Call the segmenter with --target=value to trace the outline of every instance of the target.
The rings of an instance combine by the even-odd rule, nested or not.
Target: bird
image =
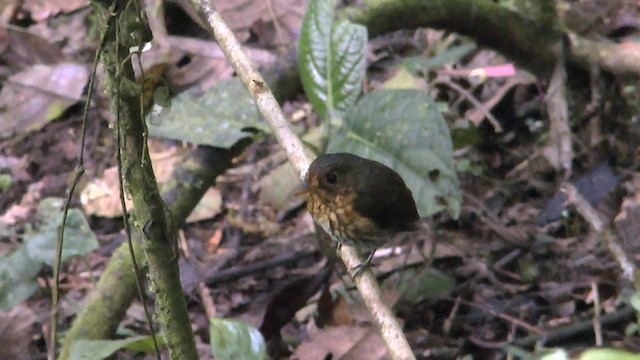
[[[390,242],[392,237],[397,233],[417,230],[417,222],[420,218],[411,192],[400,175],[392,169],[379,162],[347,153],[322,154],[311,163],[301,189],[296,193],[307,197],[307,208],[315,222],[331,237],[336,246],[345,245],[370,252],[365,262],[355,269],[354,278],[370,263],[376,250]]]

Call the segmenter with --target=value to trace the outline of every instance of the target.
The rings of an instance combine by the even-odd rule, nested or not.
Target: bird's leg
[[[362,273],[366,268],[371,266],[371,262],[376,251],[374,248],[369,254],[364,262],[350,269],[350,271],[352,274],[353,280],[356,280]]]
[[[377,249],[375,249],[371,251],[367,257],[364,263],[364,266],[370,266],[370,264],[375,254],[376,250]]]
[[[334,248],[336,252],[339,251],[342,245],[342,243],[334,238],[332,236],[332,248]]]

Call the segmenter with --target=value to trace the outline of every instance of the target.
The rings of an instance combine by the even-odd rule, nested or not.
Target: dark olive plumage
[[[372,250],[382,246],[393,235],[398,232],[414,230],[416,222],[419,218],[413,197],[402,178],[392,169],[376,161],[366,159],[347,153],[321,155],[311,164],[305,182],[305,191],[308,196],[307,206],[315,221],[323,227],[337,242]]]

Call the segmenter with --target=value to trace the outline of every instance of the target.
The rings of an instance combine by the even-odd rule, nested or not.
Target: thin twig
[[[194,6],[204,21],[209,27],[236,72],[249,91],[258,109],[265,118],[279,143],[284,149],[290,161],[301,179],[305,177],[312,158],[306,153],[302,143],[289,126],[277,101],[268,88],[265,81],[257,71],[246,56],[241,45],[215,9],[205,0],[191,0]],[[379,330],[392,358],[407,360],[415,358],[398,322],[395,318],[391,310],[382,299],[380,288],[371,270],[367,269],[354,281]],[[348,246],[341,246],[339,253],[346,267],[353,268],[363,262],[356,248]]]
[[[562,185],[561,189],[567,196],[568,202],[574,206],[576,210],[591,226],[598,234],[604,230],[604,222],[600,216],[600,215],[578,191],[574,185],[568,182]]]
[[[549,138],[548,145],[550,150],[548,159],[553,167],[558,170],[562,169],[565,173],[565,179],[570,176],[572,168],[572,163],[574,156],[569,122],[568,107],[566,96],[566,84],[567,74],[565,66],[565,56],[566,46],[563,47],[553,72],[545,98],[547,106],[547,111],[550,124],[549,127]]]
[[[515,340],[512,344],[522,348],[532,346],[539,341],[544,341],[546,346],[557,344],[569,338],[590,332],[593,328],[593,319],[586,319],[566,326],[547,330],[541,334],[535,334]],[[635,311],[632,307],[626,306],[613,313],[607,314],[601,317],[600,322],[603,327],[611,326],[624,321],[632,321]]]
[[[126,205],[124,184],[125,180],[122,170],[122,137],[124,136],[121,131],[122,123],[122,115],[120,91],[123,76],[122,69],[118,66],[115,81],[117,85],[116,90],[116,132],[117,154],[117,163],[119,190],[119,197],[123,212],[123,222],[125,231],[127,238],[128,248],[136,278],[136,282],[139,298],[141,302],[147,323],[152,337],[156,358],[160,360],[161,356],[159,346],[153,325],[152,319],[146,301],[146,295],[143,288],[142,272],[136,259],[132,239],[131,230],[129,222],[129,216]],[[120,46],[118,42],[120,38],[120,28],[119,21],[115,20],[114,23],[116,35],[115,50],[115,54],[118,64],[121,64],[120,59]]]
[[[502,127],[497,119],[493,115],[489,109],[464,88],[444,77],[440,77],[435,80],[435,83],[439,83],[450,87],[455,90],[473,104],[476,109],[483,113],[486,118],[494,128],[495,133],[502,133],[503,131]]]
[[[212,272],[205,276],[205,281],[210,287],[214,284],[234,281],[249,275],[262,272],[280,266],[289,264],[312,257],[316,254],[315,252],[301,251],[299,252],[282,254],[278,256],[263,261],[253,262],[244,266],[239,266],[223,270]]]
[[[593,295],[594,315],[593,316],[593,326],[595,338],[595,345],[599,347],[603,346],[603,341],[601,319],[601,309],[599,293],[598,288],[596,282],[592,280],[591,285],[591,292]]]
[[[209,288],[201,281],[198,285],[198,291],[206,314],[208,319],[216,318],[217,312],[215,305],[211,296]]]
[[[597,210],[593,208],[589,202],[580,194],[573,184],[569,183],[565,183],[561,190],[566,193],[569,203],[573,205],[578,213],[582,216],[601,237],[607,246],[610,252],[618,263],[623,272],[623,277],[630,281],[634,282],[634,274],[637,272],[635,264],[631,261],[614,236],[609,230],[605,231],[605,224]]]
[[[106,39],[107,29],[101,34],[101,39],[95,53],[94,60],[87,90],[87,96],[83,110],[83,116],[80,146],[78,158],[78,165],[75,172],[74,178],[65,203],[63,211],[63,216],[58,235],[56,246],[56,257],[54,260],[54,283],[52,289],[52,309],[50,325],[51,334],[49,351],[48,352],[48,358],[52,360],[56,358],[57,340],[57,327],[59,299],[59,288],[62,252],[64,237],[64,231],[65,227],[71,200],[81,177],[84,173],[84,152],[90,103],[92,97],[98,63]]]
[[[499,312],[483,305],[478,304],[464,300],[459,300],[464,304],[479,309],[511,323],[523,329],[532,333],[539,334],[543,334],[544,332],[543,330],[524,321],[507,314]]]

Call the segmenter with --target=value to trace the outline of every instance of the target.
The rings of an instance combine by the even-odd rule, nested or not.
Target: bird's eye
[[[330,185],[335,185],[338,181],[338,177],[334,172],[330,172],[326,174],[325,177],[326,182]]]

